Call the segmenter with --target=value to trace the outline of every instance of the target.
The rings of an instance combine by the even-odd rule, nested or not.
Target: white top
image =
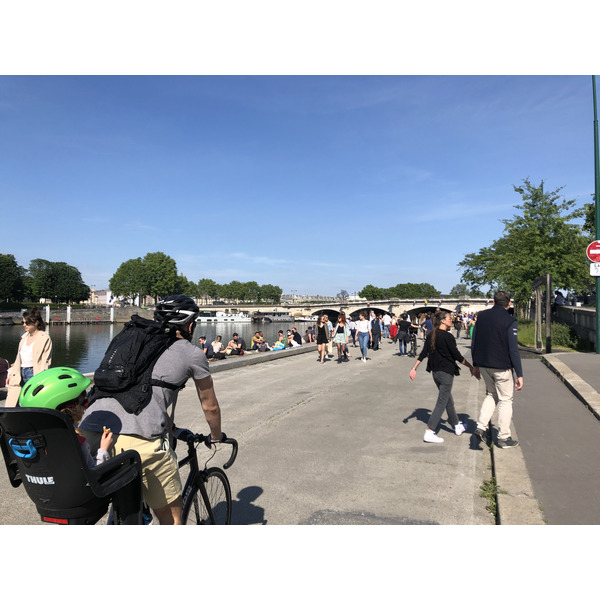
[[[33,367],[33,342],[28,346],[25,342],[21,348],[20,352],[21,362],[21,367],[24,368]]]
[[[371,325],[370,321],[364,320],[360,320],[356,321],[356,329],[358,333],[362,332],[363,333],[368,333],[369,330],[371,330]]]

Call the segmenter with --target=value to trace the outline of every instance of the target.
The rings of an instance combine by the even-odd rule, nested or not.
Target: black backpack
[[[109,345],[104,357],[94,375],[94,384],[88,396],[88,406],[99,399],[108,397],[115,398],[128,413],[138,415],[151,399],[153,385],[175,389],[182,389],[182,387],[158,380],[152,379],[152,371],[159,357],[178,339],[173,330],[166,329],[164,324],[143,318],[138,315],[132,315],[131,320],[125,324],[122,331],[115,336]]]

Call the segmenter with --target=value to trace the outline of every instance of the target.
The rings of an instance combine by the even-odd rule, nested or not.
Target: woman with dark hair
[[[321,363],[323,363],[327,352],[327,345],[330,339],[329,334],[329,329],[327,323],[327,318],[325,314],[321,314],[319,317],[316,329],[316,340]]]
[[[346,317],[344,312],[340,312],[332,337],[333,341],[337,346],[338,354],[338,363],[342,363],[343,360],[347,360],[347,346],[350,334],[350,331],[346,321]]]
[[[52,343],[49,335],[45,330],[45,323],[39,308],[33,308],[24,312],[22,316],[22,322],[25,332],[20,341],[16,358],[10,369],[6,384],[8,388],[6,407],[12,407],[16,406],[22,386],[35,375],[49,368],[51,363]]]
[[[372,336],[371,323],[368,315],[366,311],[361,311],[359,314],[359,319],[356,323],[356,327],[360,349],[362,354],[361,362],[366,362],[367,350],[369,341],[372,341]]]
[[[400,356],[407,355],[407,344],[411,338],[409,333],[411,325],[410,321],[408,319],[408,313],[404,313],[401,315],[401,319],[398,323],[398,328],[397,337],[399,344],[399,348]]]
[[[466,429],[463,423],[458,420],[451,392],[454,378],[460,372],[456,362],[463,364],[470,370],[472,376],[477,376],[476,370],[458,351],[455,338],[450,332],[454,323],[450,313],[442,311],[433,316],[433,331],[427,336],[424,347],[409,374],[412,381],[416,376],[416,370],[425,357],[428,357],[427,371],[432,373],[433,379],[439,391],[438,398],[434,409],[431,414],[424,437],[424,442],[439,443],[445,441],[434,432],[439,424],[442,414],[446,410],[448,421],[455,431],[455,435],[461,435]]]

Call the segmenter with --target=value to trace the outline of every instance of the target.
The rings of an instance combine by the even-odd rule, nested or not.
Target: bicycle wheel
[[[207,470],[206,474],[199,483],[195,485],[190,497],[186,503],[183,516],[185,524],[208,525],[230,525],[232,504],[230,485],[226,475],[221,469],[214,467]]]

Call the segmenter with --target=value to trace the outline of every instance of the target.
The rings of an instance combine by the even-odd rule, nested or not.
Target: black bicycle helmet
[[[200,310],[193,299],[184,295],[179,294],[169,296],[157,303],[154,313],[154,319],[168,327],[178,329],[187,340],[192,337],[195,326],[195,320]],[[187,326],[191,321],[193,324],[191,331],[187,332]]]

